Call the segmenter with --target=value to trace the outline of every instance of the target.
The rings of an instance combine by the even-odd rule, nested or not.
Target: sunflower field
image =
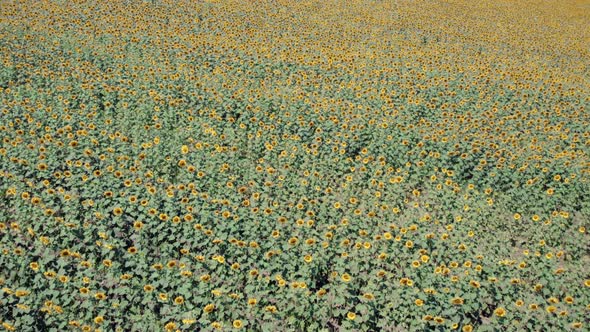
[[[588,0],[301,0],[0,0],[0,331],[565,331],[590,329],[590,4]]]

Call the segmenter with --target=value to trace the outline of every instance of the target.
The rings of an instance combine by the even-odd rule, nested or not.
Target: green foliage
[[[572,13],[589,12],[568,4],[556,12],[545,4],[533,4],[549,22],[571,21],[571,27],[553,25],[557,32],[538,37],[536,20],[529,19],[530,4],[512,4],[509,11],[492,1],[459,1],[446,7],[430,2],[346,1],[266,2],[182,1],[6,1],[0,16],[0,246],[0,323],[5,330],[32,331],[172,331],[217,330],[288,331],[472,331],[556,331],[587,327],[590,302],[588,227],[590,216],[588,86],[578,72],[588,64],[576,52],[587,49],[588,38],[578,38],[588,23]]]

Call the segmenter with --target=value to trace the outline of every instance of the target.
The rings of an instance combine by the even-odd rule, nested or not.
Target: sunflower
[[[494,310],[494,315],[498,317],[504,317],[506,314],[506,310],[504,309],[505,308],[499,307]]]
[[[462,332],[472,332],[473,330],[473,326],[468,324],[466,325],[464,325],[462,329]]]
[[[451,304],[456,305],[463,305],[464,303],[464,299],[459,297],[454,297],[456,298],[451,299]]]
[[[168,331],[172,331],[177,329],[177,327],[176,323],[172,322],[170,322],[165,325],[165,329]]]
[[[209,313],[213,312],[214,308],[215,310],[215,305],[213,304],[209,304],[204,307],[203,311],[208,314]]]

